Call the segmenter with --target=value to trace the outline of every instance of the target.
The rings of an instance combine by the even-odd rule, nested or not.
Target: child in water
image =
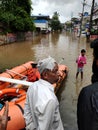
[[[85,63],[86,65],[86,58],[85,53],[86,55],[86,51],[87,50],[83,49],[82,48],[81,53],[78,57],[76,61],[77,65],[77,68],[76,79],[78,78],[78,74],[81,73],[81,80],[83,80],[83,68]]]

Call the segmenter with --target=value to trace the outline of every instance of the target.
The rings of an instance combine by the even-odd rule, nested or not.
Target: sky
[[[32,9],[33,7],[32,15],[40,15],[38,14],[45,15],[49,15],[51,19],[52,17],[54,13],[54,12],[58,12],[59,14],[59,19],[61,23],[63,23],[69,20],[73,17],[79,17],[79,13],[81,13],[83,8],[83,1],[85,0],[32,0]],[[89,5],[84,6],[84,11],[86,12],[90,12],[91,8],[92,7],[88,6],[92,4],[92,0],[86,0],[86,3]]]

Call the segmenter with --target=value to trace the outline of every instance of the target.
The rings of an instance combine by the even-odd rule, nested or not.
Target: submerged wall
[[[34,32],[19,32],[16,34],[12,33],[8,33],[5,35],[0,35],[0,45],[8,44],[11,43],[19,41],[31,40],[32,38],[33,40]]]

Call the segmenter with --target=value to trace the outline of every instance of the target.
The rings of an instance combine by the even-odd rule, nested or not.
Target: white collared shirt
[[[27,96],[24,110],[24,116],[26,123],[26,130],[64,130],[61,119],[59,111],[59,104],[56,96],[55,95],[54,91],[54,87],[48,82],[44,80],[41,79],[37,81],[32,84],[29,88],[27,92]]]

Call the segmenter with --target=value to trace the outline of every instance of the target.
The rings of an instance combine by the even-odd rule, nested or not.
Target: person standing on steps
[[[90,31],[88,27],[86,30],[86,42],[89,42],[90,40]]]

